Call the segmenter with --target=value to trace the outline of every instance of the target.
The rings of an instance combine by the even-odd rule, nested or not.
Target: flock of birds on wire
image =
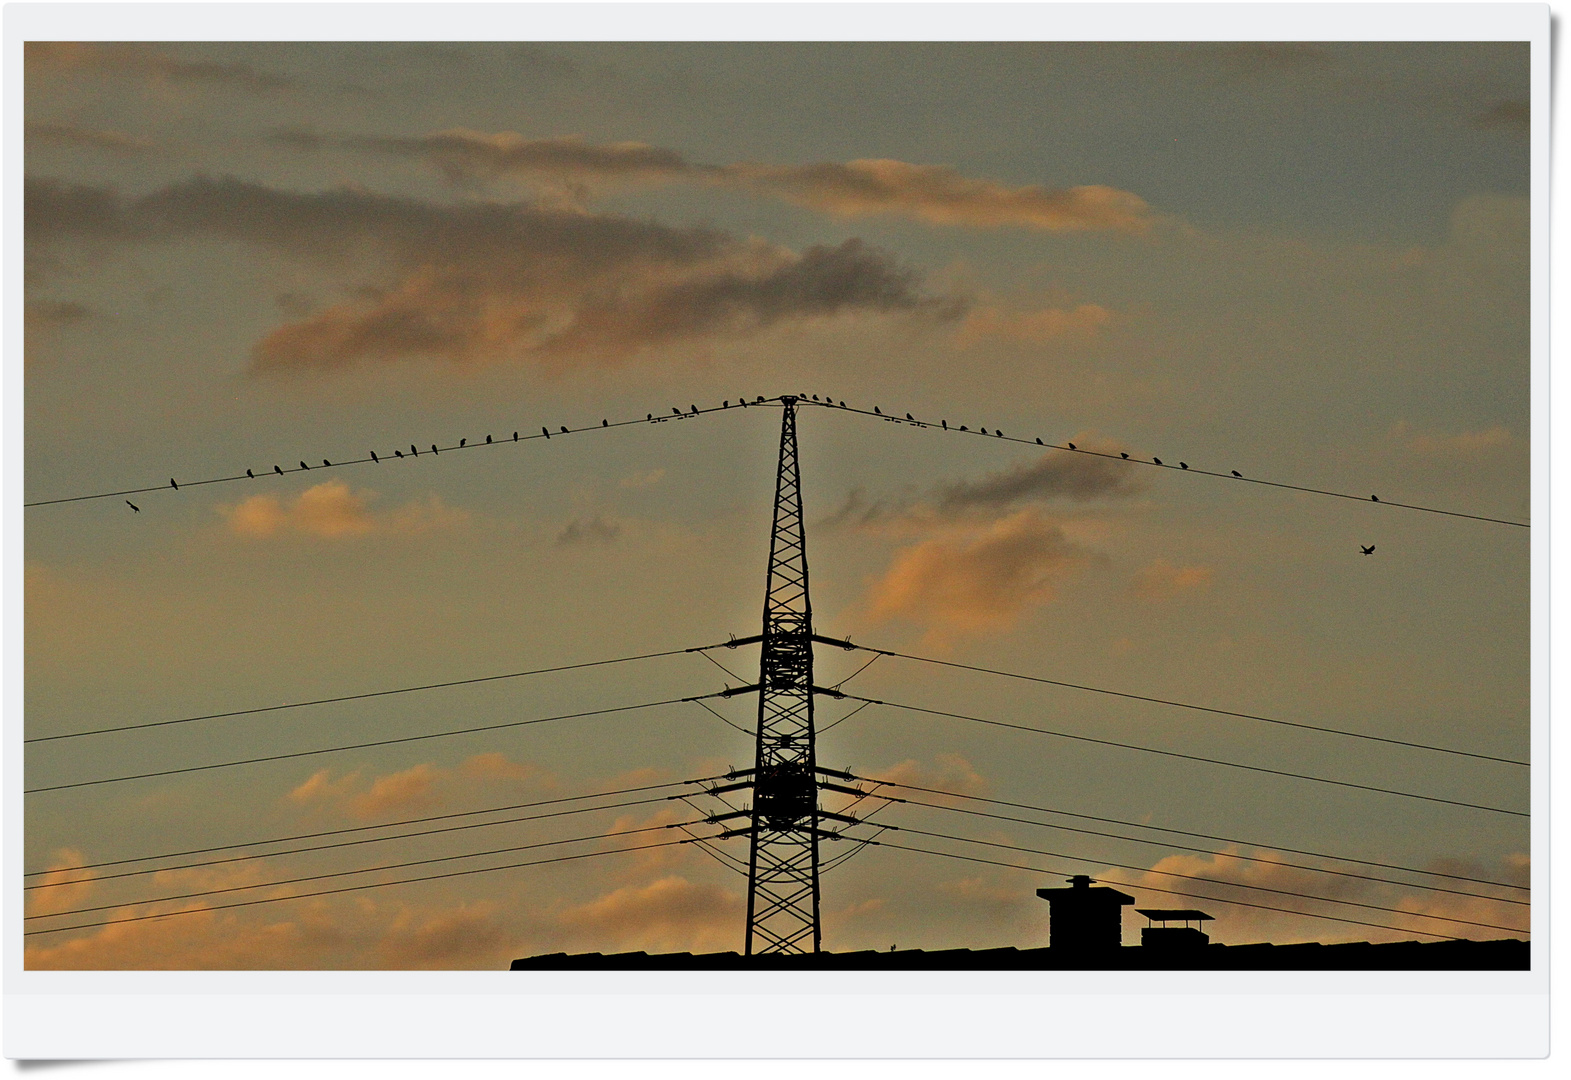
[[[800,400],[810,400],[815,403],[832,407],[849,408],[845,402],[827,398],[820,399],[817,395],[801,395]],[[678,407],[672,407],[673,417],[678,419],[698,415],[702,412],[696,404],[691,404],[689,412],[685,413]],[[1080,452],[1080,448],[1072,440],[1060,446],[1046,443],[1038,436],[1034,441],[1038,445]],[[744,398],[737,399],[737,405],[744,408],[753,405],[764,404],[769,400],[761,396],[750,402]],[[904,416],[904,421],[923,427],[932,426],[930,422],[919,421],[908,411]],[[883,414],[880,407],[875,405],[872,411],[874,415],[899,423],[901,417]],[[1000,428],[990,432],[984,427],[979,427],[978,434],[1003,438],[1004,434]],[[945,419],[940,419],[939,426],[944,430],[971,431],[967,425],[960,425],[952,430]],[[662,422],[671,418],[648,413],[645,422]],[[1364,556],[1372,555],[1375,549],[1374,545],[1360,545],[1360,551]],[[421,452],[416,445],[410,444],[408,457],[414,458],[419,456]],[[1170,468],[1160,457],[1152,456],[1150,464]],[[382,459],[374,450],[369,452],[369,461],[380,464]],[[279,476],[286,475],[285,469],[275,463],[272,471]],[[553,435],[548,427],[542,425],[541,433],[548,441]],[[313,467],[300,459],[298,471],[308,471]],[[142,509],[127,498],[126,503],[134,512],[140,513]],[[468,447],[467,438],[461,438],[455,449],[462,449]],[[1184,472],[1190,469],[1189,463],[1180,460],[1177,467]],[[433,442],[428,451],[434,455],[440,454],[440,448]],[[395,449],[393,453],[396,459],[402,459],[406,456],[401,449]],[[179,484],[172,476],[169,481],[171,489],[179,490]],[[569,434],[573,433],[567,426],[560,426],[558,434]],[[1119,452],[1122,460],[1135,460],[1127,452]],[[515,430],[510,441],[520,442],[520,432]],[[483,444],[494,444],[494,437],[488,433]],[[1243,479],[1242,474],[1237,470],[1231,470],[1231,477]],[[322,467],[333,468],[333,463],[324,457]],[[731,401],[727,399],[722,402],[721,409],[730,409]],[[602,419],[600,427],[607,428],[611,426],[609,419]],[[255,479],[255,474],[252,469],[246,468],[246,476]],[[1379,497],[1371,494],[1370,501],[1379,503]]]

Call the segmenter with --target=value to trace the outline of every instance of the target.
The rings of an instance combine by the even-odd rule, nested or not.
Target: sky
[[[1332,498],[805,407],[798,426],[816,630],[877,649],[1519,761],[1528,747],[1528,529],[1362,501],[1366,497],[1528,522],[1528,52],[1525,43],[1229,44],[29,44],[26,54],[26,499],[160,489],[26,510],[26,726],[29,739],[703,646],[759,632],[780,412],[736,401],[805,393],[867,410],[1346,493]],[[29,789],[483,726],[493,730],[32,794],[25,813],[30,929],[118,920],[27,939],[28,968],[504,968],[511,958],[550,952],[740,948],[746,883],[721,856],[686,843],[628,853],[720,808],[666,789],[430,822],[476,828],[256,859],[226,845],[325,833],[287,848],[384,835],[368,826],[691,780],[751,764],[751,698],[676,704],[498,729],[494,725],[711,693],[750,680],[748,650],[672,657],[29,745]],[[1524,893],[1461,879],[1526,884],[1526,779],[1516,766],[886,657],[845,685],[877,700],[1340,781],[1328,784],[874,705],[821,734],[818,761],[863,776],[950,793],[878,810],[892,830],[823,877],[825,948],[1045,946],[1048,911],[1033,892],[1081,872],[1134,893],[1140,907],[1201,907],[1222,943],[1524,936]],[[299,894],[559,856],[586,858],[316,896]],[[847,680],[869,656],[824,648],[815,681]],[[678,423],[599,426],[724,403],[731,408]],[[820,699],[821,730],[854,706]],[[896,842],[1030,869],[894,849]],[[223,847],[157,863],[96,864]],[[512,443],[544,427],[594,430]],[[572,816],[478,825],[590,805]]]

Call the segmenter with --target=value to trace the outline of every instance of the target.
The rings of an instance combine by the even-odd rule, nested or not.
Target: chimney
[[[1115,949],[1121,946],[1121,907],[1134,903],[1133,897],[1106,886],[1092,887],[1094,880],[1084,874],[1069,878],[1070,888],[1038,889],[1036,895],[1050,903],[1049,947],[1083,952]]]

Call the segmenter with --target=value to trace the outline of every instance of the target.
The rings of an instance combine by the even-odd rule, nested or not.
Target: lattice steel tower
[[[815,761],[814,694],[840,695],[813,685],[813,640],[847,647],[847,643],[813,634],[796,433],[797,396],[782,396],[783,414],[762,632],[759,637],[734,641],[733,645],[761,642],[759,682],[734,693],[759,693],[755,767],[730,773],[738,782],[711,789],[712,794],[751,788],[753,805],[748,810],[711,817],[712,823],[745,816],[748,826],[727,831],[721,837],[750,836],[746,954],[819,952],[821,947],[819,840],[840,838],[818,827],[825,818],[855,825],[854,817],[822,810],[817,800],[821,789],[861,794],[821,778],[827,776],[855,779],[848,774],[819,767]]]

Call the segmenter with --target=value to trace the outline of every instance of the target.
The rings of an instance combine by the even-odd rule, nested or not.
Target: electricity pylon
[[[813,685],[813,640],[845,645],[813,634],[796,431],[797,396],[783,396],[783,414],[762,634],[733,644],[761,643],[759,683],[736,691],[759,693],[755,767],[731,774],[741,782],[713,789],[712,793],[751,788],[753,795],[750,809],[709,819],[747,817],[748,825],[721,835],[750,837],[746,954],[819,952],[821,947],[819,840],[840,837],[819,827],[824,818],[855,824],[855,818],[822,810],[817,797],[821,789],[861,793],[823,780],[823,776],[855,777],[816,766],[813,703],[815,694],[829,692]]]

